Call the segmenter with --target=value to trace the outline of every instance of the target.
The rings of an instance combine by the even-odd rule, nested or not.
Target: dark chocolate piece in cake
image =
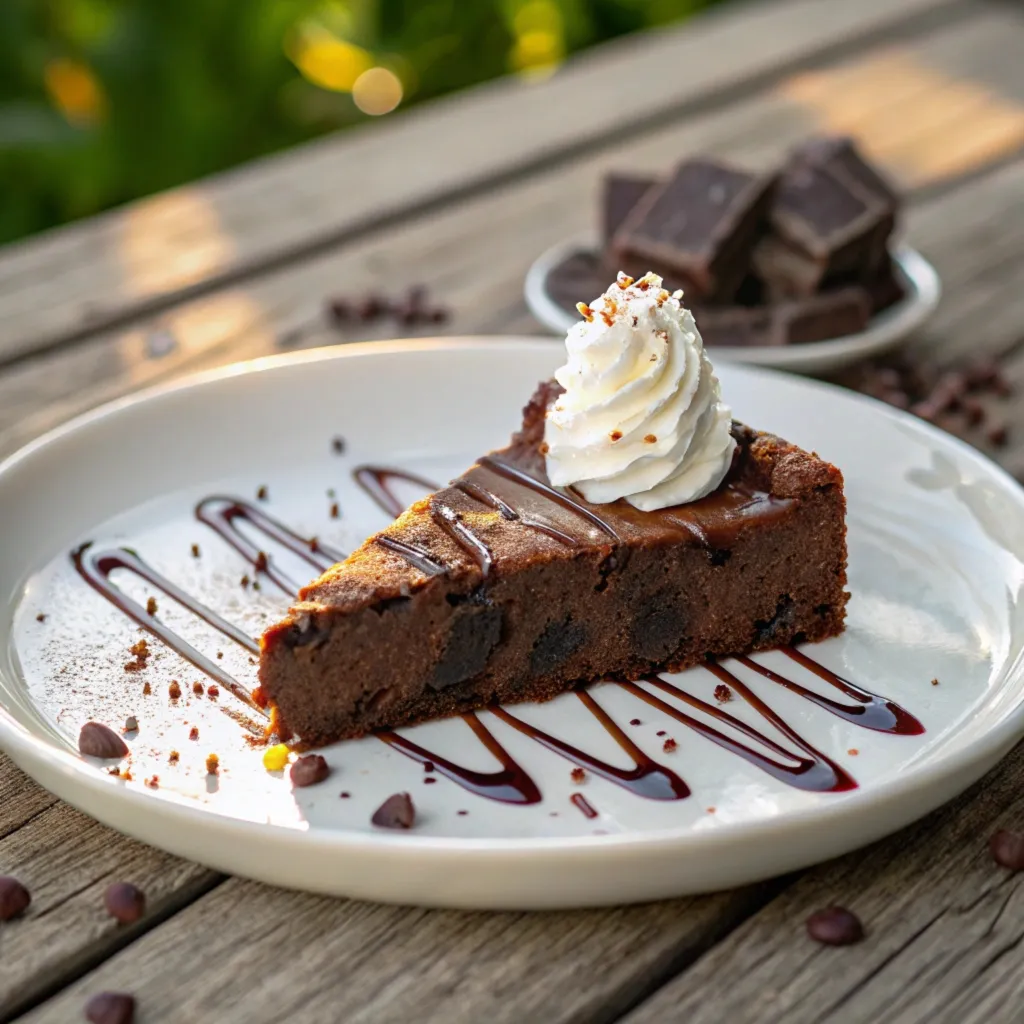
[[[714,347],[766,347],[784,343],[784,338],[773,329],[773,307],[759,307],[727,306],[693,310],[695,321],[705,344]]]
[[[750,249],[765,220],[775,184],[775,176],[751,174],[711,160],[694,159],[681,164],[668,182],[647,192],[620,227],[611,244],[612,255],[630,275],[642,265],[645,271],[652,269],[664,277],[666,288],[680,282],[690,300],[731,301],[748,272]]]
[[[846,603],[845,503],[838,469],[778,438],[735,425],[737,451],[731,471],[717,491],[696,503],[642,513],[623,500],[597,506],[548,484],[542,448],[545,413],[561,391],[552,383],[542,385],[525,411],[523,427],[507,448],[484,457],[448,487],[408,508],[393,524],[305,589],[287,617],[266,631],[261,644],[260,683],[282,726],[312,745],[500,703],[548,699],[579,684],[615,675],[636,679],[655,671],[684,670],[711,655],[730,655],[834,635],[842,630]]]

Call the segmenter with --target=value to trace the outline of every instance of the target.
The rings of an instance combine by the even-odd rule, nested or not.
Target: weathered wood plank
[[[218,883],[221,877],[199,866],[159,852],[118,835],[32,786],[38,802],[47,798],[51,804],[23,821],[22,826],[0,838],[0,872],[15,875],[32,893],[32,904],[22,919],[0,925],[0,1021],[5,1021],[102,961],[143,932]],[[103,891],[113,881],[131,881],[147,894],[146,916],[135,925],[121,926],[104,911]],[[5,761],[2,786],[6,791],[15,780],[28,781]]]
[[[859,0],[781,0],[775,3],[734,3],[678,29],[623,40],[586,54],[544,84],[505,80],[440,101],[411,114],[320,141],[189,187],[166,193],[77,225],[10,247],[0,254],[0,359],[7,359],[78,337],[209,287],[367,232],[410,212],[425,210],[567,158],[610,139],[641,131],[663,118],[755,88],[813,55],[853,49],[862,40],[896,36],[942,19],[967,17],[982,0]]]
[[[299,895],[235,879],[200,900],[23,1019],[25,1024],[71,1020],[89,994],[105,989],[134,991],[146,1022],[300,1020],[307,1024],[406,1024],[410,1021],[462,1024],[541,1021],[546,1024],[610,1022],[708,946],[771,894],[771,888],[754,888],[714,896],[619,909],[558,914],[465,913],[403,909]]]
[[[547,246],[592,227],[600,175],[613,168],[661,171],[686,152],[711,152],[734,160],[765,164],[840,108],[855,118],[852,127],[875,148],[880,160],[909,188],[934,185],[926,160],[909,166],[904,148],[900,165],[889,164],[884,143],[893,108],[902,123],[914,126],[920,107],[983,82],[992,91],[989,106],[1019,102],[1024,113],[1024,65],[1019,61],[986,59],[1017,32],[1024,47],[1024,21],[1003,9],[994,9],[963,24],[938,28],[899,50],[900,96],[881,104],[862,71],[878,61],[874,51],[820,73],[813,106],[791,98],[789,79],[775,92],[739,103],[723,111],[661,126],[641,138],[625,140],[517,184],[386,230],[308,262],[183,304],[129,331],[111,332],[76,347],[12,367],[0,376],[0,454],[77,412],[125,392],[199,368],[279,351],[281,339],[298,327],[318,321],[325,295],[360,294],[367,290],[423,283],[455,311],[444,333],[533,333],[540,329],[525,311],[520,296],[523,277],[532,259]],[[351,325],[336,333],[323,327],[308,332],[304,344],[326,344],[392,335],[406,330],[391,323]],[[927,151],[950,134],[949,125],[942,121],[904,133]],[[936,223],[936,244],[925,233],[920,240],[926,251],[948,249],[954,261],[957,242]],[[157,332],[170,332],[178,345],[173,352],[154,359],[147,340]],[[971,200],[965,200],[957,223],[971,225]],[[942,69],[957,61],[957,77],[942,76]],[[1001,206],[990,215],[996,223],[1008,212]],[[974,55],[974,64],[965,64],[960,50]],[[972,129],[966,124],[959,132],[969,138]]]
[[[970,1024],[1020,1020],[1024,972],[1024,879],[997,866],[987,850],[987,838],[997,828],[1024,828],[1024,800],[1020,787],[1024,749],[1019,749],[958,801],[916,826],[871,847],[811,871],[626,1018],[624,1024],[650,1024],[667,1020],[685,1020],[694,1024],[775,1024],[871,1022],[877,1024]],[[831,904],[845,905],[861,916],[869,934],[863,944],[839,949],[823,947],[808,939],[803,924],[809,913]]]

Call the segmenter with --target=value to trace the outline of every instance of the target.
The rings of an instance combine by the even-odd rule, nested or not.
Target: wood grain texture
[[[184,303],[127,331],[111,331],[81,344],[10,367],[0,377],[0,455],[82,410],[140,387],[227,362],[286,350],[288,336],[303,331],[302,345],[334,344],[408,332],[390,321],[329,331],[321,315],[328,295],[360,295],[370,289],[399,292],[413,283],[424,284],[455,313],[444,334],[542,332],[520,299],[523,278],[532,260],[549,245],[593,228],[600,179],[607,170],[626,167],[659,174],[685,153],[707,152],[756,166],[767,166],[803,135],[821,126],[821,113],[789,98],[784,82],[777,91],[743,101],[725,110],[662,125],[640,138],[624,140],[515,184],[395,226],[311,260],[256,278],[245,287],[227,288]],[[956,63],[957,75],[944,80],[955,91],[964,80],[984,81],[988,90],[1024,104],[1024,63],[1006,58],[1005,39],[1016,37],[1024,48],[1024,20],[997,7],[961,24],[937,28],[901,48],[904,66],[939,70]],[[879,130],[888,108],[868,93],[849,98],[848,79],[877,58],[874,50],[834,65],[834,77],[824,94],[858,112],[855,127],[862,136]],[[917,76],[897,104],[909,137],[927,146],[950,135],[944,123],[913,129],[915,104],[933,99],[934,79]],[[889,165],[882,161],[904,185],[931,187],[933,183]],[[154,340],[173,338],[174,350],[156,358]],[[934,251],[957,248],[946,234]],[[970,221],[970,200],[966,200],[960,222]],[[973,55],[973,63],[965,62],[960,49]],[[1003,55],[999,60],[986,58],[988,51]],[[1007,212],[1001,208],[992,215],[998,221]]]
[[[1024,829],[1024,798],[1020,788],[1024,749],[1019,750],[951,806],[889,839],[812,870],[624,1020],[624,1024],[647,1024],[680,1019],[695,1024],[841,1024],[1008,1024],[1021,1019],[1021,996],[1024,991],[1024,875],[1010,873],[991,860],[986,840],[998,828]],[[863,944],[839,949],[821,946],[807,938],[804,923],[809,914],[832,903],[848,907],[862,918],[868,934]]]
[[[402,909],[295,894],[240,880],[231,880],[128,948],[22,1020],[27,1024],[70,1021],[89,995],[104,988],[135,992],[145,1022],[302,1020],[303,1024],[407,1024],[411,1021],[442,1024],[519,1024],[529,1020],[550,1024],[601,1024],[614,1020],[768,897],[772,890],[760,887],[724,894],[614,910],[550,914],[474,913]]]
[[[0,872],[16,876],[32,893],[32,905],[21,919],[0,924],[0,1022],[12,1019],[17,1013],[104,959],[153,925],[216,884],[221,877],[197,865],[164,854],[114,833],[30,784],[41,803],[47,800],[51,804],[25,820],[21,826],[0,839]],[[129,881],[140,887],[147,895],[146,917],[135,925],[121,926],[104,911],[103,899],[105,888],[114,881]],[[29,781],[5,764],[3,789],[8,791],[13,780]]]
[[[867,0],[780,0],[774,3],[734,3],[676,29],[626,39],[585,54],[543,84],[506,79],[332,138],[328,138],[199,183],[150,198],[77,225],[8,247],[0,256],[0,361],[79,337],[207,288],[365,234],[380,226],[567,159],[610,138],[640,133],[665,118],[710,102],[721,104],[814,56],[856,48],[858,40],[894,37],[934,20],[969,16],[983,0]]]

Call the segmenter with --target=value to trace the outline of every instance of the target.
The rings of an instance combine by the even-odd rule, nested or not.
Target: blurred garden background
[[[538,78],[553,73],[571,53],[616,36],[680,20],[718,0],[0,0],[0,243],[7,242],[377,116],[395,115],[418,102],[507,73]]]

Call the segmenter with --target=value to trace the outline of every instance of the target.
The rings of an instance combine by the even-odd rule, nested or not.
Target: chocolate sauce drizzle
[[[623,769],[609,764],[523,721],[499,706],[490,706],[488,710],[513,728],[580,767],[590,770],[594,774],[626,789],[635,795],[656,800],[677,800],[689,797],[690,791],[685,782],[669,769],[655,762],[636,745],[588,692],[577,690],[577,696],[611,736],[635,763],[633,769]]]
[[[397,518],[404,511],[405,505],[395,494],[391,488],[392,481],[401,481],[422,488],[424,494],[437,491],[438,485],[414,474],[396,469],[362,464],[353,471],[353,477],[362,489],[377,503],[379,507],[393,518]]]
[[[647,682],[687,705],[701,711],[767,748],[778,756],[778,760],[737,740],[679,709],[634,683],[624,681],[619,684],[630,693],[776,778],[800,789],[822,792],[839,792],[857,788],[857,782],[836,763],[812,746],[734,675],[715,662],[708,661],[706,667],[746,701],[768,722],[787,738],[804,756],[796,755],[775,741],[721,708],[706,702],[658,676],[648,677]]]
[[[579,793],[571,794],[570,800],[587,818],[594,819],[598,817],[598,812],[583,795]]]
[[[435,496],[430,503],[430,514],[436,525],[460,547],[470,555],[477,564],[484,578],[489,575],[493,560],[491,551],[462,521],[459,513],[441,502]]]
[[[646,679],[649,686],[711,718],[765,749],[761,751],[701,720],[633,682],[618,682],[626,691],[783,782],[805,790],[840,793],[858,785],[845,770],[806,741],[743,682],[717,662],[709,660],[705,667],[735,692],[796,749],[796,753],[726,711],[655,675]],[[141,578],[250,653],[258,654],[258,643],[233,624],[168,580],[127,547],[96,550],[88,542],[71,553],[79,576],[119,610],[262,716],[249,691],[115,585],[111,574],[122,570]],[[633,761],[633,768],[618,768],[525,722],[500,706],[487,709],[510,727],[557,754],[640,797],[658,800],[684,800],[691,791],[681,778],[643,753],[587,690],[579,690],[578,699]],[[313,539],[305,538],[256,507],[233,497],[213,496],[198,503],[194,513],[254,567],[290,595],[299,590],[237,526],[242,522],[322,572],[344,556]],[[846,703],[817,693],[747,657],[738,657],[738,663],[848,722],[875,731],[908,736],[924,733],[923,724],[897,704],[857,686],[790,646],[782,650],[800,666],[819,677],[854,703]],[[538,786],[473,712],[461,715],[476,737],[502,766],[497,772],[482,772],[465,768],[390,730],[378,734],[381,740],[415,761],[432,764],[437,771],[472,793],[506,803],[531,805],[542,800]],[[618,544],[620,538],[609,524],[570,497],[495,456],[486,456],[479,464],[497,478],[521,485],[583,518]],[[538,529],[567,545],[578,546],[578,541],[547,523],[522,514],[509,491],[462,480],[456,486],[470,498],[497,511],[503,518]],[[390,487],[397,480],[435,491],[430,481],[398,470],[362,465],[354,473],[357,483],[387,512],[397,516],[403,508]],[[435,501],[430,510],[440,528],[474,558],[485,576],[491,567],[491,553],[463,522],[457,511]],[[447,570],[425,549],[382,535],[376,541],[427,575],[436,577]],[[598,814],[580,793],[571,799],[589,818]]]
[[[471,793],[504,803],[529,805],[539,803],[542,799],[540,791],[533,779],[511,756],[473,712],[461,716],[484,746],[502,765],[501,770],[494,772],[481,772],[460,766],[437,754],[428,751],[423,747],[391,730],[380,731],[376,735],[385,743],[421,764],[431,763],[436,771],[458,784]]]
[[[314,538],[305,538],[256,507],[239,499],[219,495],[200,500],[195,509],[196,518],[216,532],[248,561],[255,572],[263,574],[289,595],[296,595],[300,587],[275,566],[270,556],[254,544],[237,526],[238,521],[245,522],[267,538],[276,542],[306,562],[319,572],[323,572],[345,557],[341,552],[335,552]]]
[[[479,460],[480,465],[497,475],[527,488],[554,503],[577,514],[606,535],[614,544],[622,544],[621,538],[612,526],[590,509],[581,504],[565,493],[497,456],[487,455]]]
[[[231,676],[117,587],[110,579],[112,573],[122,569],[146,581],[222,634],[253,654],[259,654],[259,644],[216,612],[200,602],[151,567],[129,548],[93,550],[91,542],[82,545],[71,554],[73,564],[83,579],[95,590],[126,615],[180,656],[221,685],[251,708],[264,715],[247,690]]]

